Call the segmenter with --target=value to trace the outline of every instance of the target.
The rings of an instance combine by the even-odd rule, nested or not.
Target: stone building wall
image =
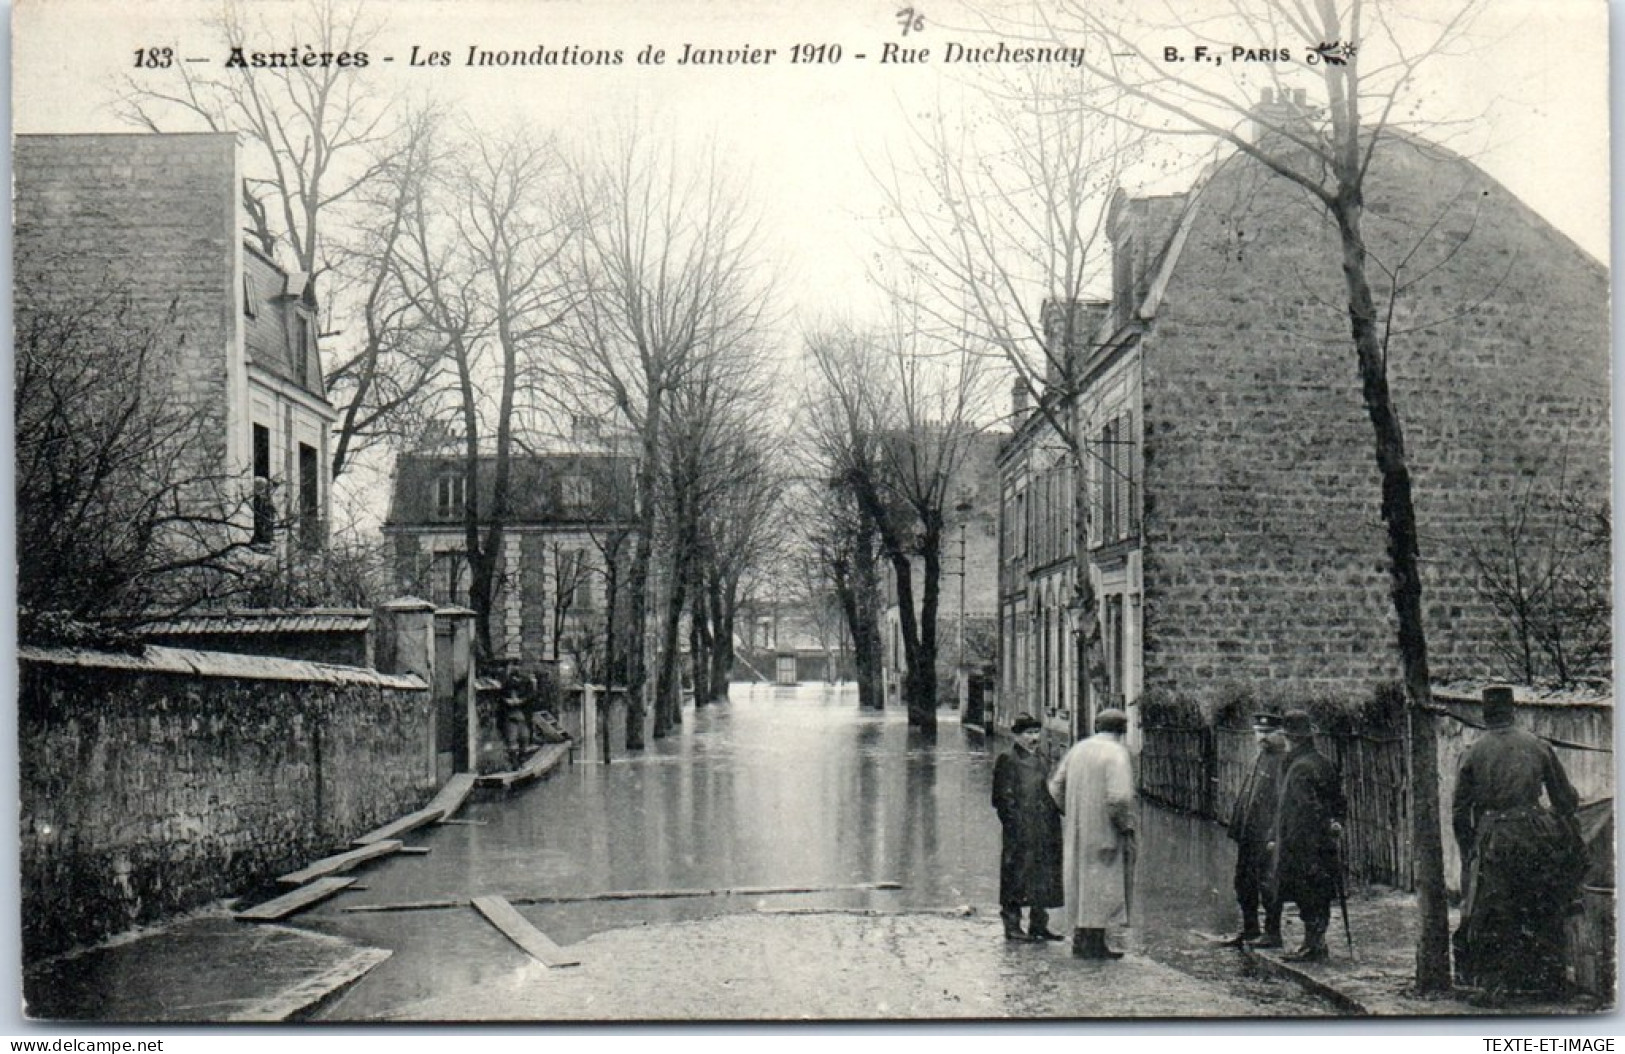
[[[421,806],[434,792],[429,693],[418,678],[287,660],[152,648],[142,657],[23,649],[20,679],[19,742],[23,943],[26,957],[53,954],[253,887],[346,846],[351,838]]]
[[[1284,692],[1365,695],[1372,683],[1399,675],[1372,430],[1360,395],[1335,232],[1306,194],[1243,160],[1232,160],[1199,191],[1189,235],[1142,348],[1145,415],[1145,688],[1194,694],[1210,703],[1227,685],[1268,682]],[[1368,189],[1365,231],[1382,297],[1383,268],[1404,264],[1388,364],[1413,471],[1432,671],[1438,681],[1496,675],[1491,643],[1504,628],[1476,587],[1468,549],[1490,535],[1495,515],[1534,482],[1606,478],[1608,467],[1608,320],[1606,271],[1475,167],[1436,148],[1395,140],[1381,151]]]

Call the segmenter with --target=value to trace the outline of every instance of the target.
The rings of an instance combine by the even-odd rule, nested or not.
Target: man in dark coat
[[[1280,903],[1267,893],[1269,862],[1268,846],[1273,836],[1281,768],[1287,747],[1280,714],[1269,712],[1255,715],[1252,726],[1259,752],[1236,800],[1228,827],[1228,836],[1238,844],[1233,886],[1241,914],[1242,928],[1238,935],[1225,943],[1239,947],[1247,943],[1259,948],[1282,948]],[[1264,910],[1264,929],[1259,928],[1259,910]]]
[[[1551,995],[1564,989],[1563,926],[1567,909],[1577,893],[1586,860],[1576,821],[1578,797],[1550,743],[1515,727],[1512,691],[1504,686],[1487,689],[1482,700],[1486,729],[1463,756],[1452,803],[1452,825],[1464,862],[1464,899],[1461,924],[1454,938],[1457,978],[1480,986],[1474,1003],[1487,1006],[1501,1005],[1512,991],[1520,989]],[[1541,804],[1542,790],[1549,805]]]
[[[1339,775],[1332,763],[1315,749],[1313,725],[1307,712],[1295,711],[1285,714],[1282,724],[1290,746],[1282,765],[1274,835],[1270,842],[1271,878],[1269,889],[1277,904],[1296,903],[1305,929],[1303,945],[1282,958],[1295,962],[1323,962],[1330,956],[1325,937],[1331,915],[1331,907],[1341,880],[1339,846],[1346,806]]]
[[[1014,747],[996,759],[993,774],[992,801],[1003,828],[1000,879],[1000,912],[1007,941],[1063,940],[1048,929],[1048,908],[1063,905],[1061,814],[1047,790],[1047,767],[1038,752],[1042,724],[1024,713],[1013,722]],[[1030,907],[1027,932],[1021,930],[1021,907]]]

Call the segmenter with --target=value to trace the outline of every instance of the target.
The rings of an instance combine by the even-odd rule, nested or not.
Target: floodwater
[[[394,950],[394,955],[320,1012],[321,1017],[352,1020],[382,1016],[446,987],[491,984],[512,972],[513,954],[500,934],[466,907],[473,897],[495,893],[517,903],[531,922],[563,946],[603,931],[773,908],[871,908],[883,911],[972,907],[980,916],[996,913],[1000,831],[990,800],[993,747],[945,713],[934,743],[909,730],[903,712],[860,713],[850,687],[781,688],[736,684],[731,703],[685,712],[683,730],[635,755],[616,754],[609,765],[580,763],[560,769],[549,780],[510,792],[476,791],[453,822],[407,836],[409,843],[429,847],[428,855],[396,855],[359,873],[363,888],[301,916],[299,924]],[[1317,1013],[1318,1005],[1289,984],[1238,975],[1240,956],[1212,948],[1202,935],[1235,930],[1230,888],[1231,850],[1218,826],[1144,806],[1132,950],[1195,974],[1242,986],[1237,990],[1283,1014]],[[583,898],[621,891],[660,892],[668,896],[536,904],[534,898]],[[354,905],[411,905],[415,910],[356,913]],[[901,890],[853,888],[899,882]]]

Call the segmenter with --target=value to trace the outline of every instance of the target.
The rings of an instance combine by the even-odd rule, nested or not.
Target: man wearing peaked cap
[[[1242,922],[1240,933],[1225,943],[1238,947],[1248,944],[1261,948],[1282,947],[1280,903],[1266,892],[1269,861],[1268,847],[1272,836],[1278,795],[1281,765],[1286,749],[1282,717],[1273,711],[1254,715],[1252,725],[1258,753],[1238,795],[1228,825],[1228,836],[1238,845],[1233,884]],[[1259,909],[1264,909],[1264,929],[1259,929]]]
[[[1038,750],[1042,729],[1041,722],[1023,713],[1012,724],[1013,748],[996,759],[993,776],[992,800],[1003,829],[1000,869],[1000,911],[1006,939],[1020,942],[1064,939],[1048,929],[1048,908],[1063,905],[1061,873],[1062,833],[1060,813],[1047,791],[1048,768]],[[1025,934],[1021,928],[1021,907],[1029,907],[1029,925]]]
[[[1340,876],[1339,845],[1346,808],[1340,777],[1334,765],[1315,749],[1313,725],[1309,714],[1301,710],[1289,712],[1282,718],[1282,727],[1291,745],[1282,763],[1277,809],[1270,846],[1270,892],[1278,906],[1290,901],[1297,905],[1305,930],[1303,945],[1282,958],[1297,962],[1322,962],[1330,957],[1325,937]]]

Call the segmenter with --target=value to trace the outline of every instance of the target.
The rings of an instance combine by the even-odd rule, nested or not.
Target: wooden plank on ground
[[[384,840],[319,860],[298,871],[279,877],[277,881],[285,885],[300,885],[317,878],[349,870],[363,863],[398,851],[403,846],[399,840]]]
[[[279,920],[322,900],[354,884],[356,878],[331,876],[321,879],[248,909],[235,913],[235,918],[246,921],[272,921]]]
[[[579,965],[579,960],[571,956],[540,931],[533,926],[504,898],[497,896],[484,896],[473,899],[473,906],[511,940],[534,958],[551,968]]]
[[[479,786],[508,788],[516,784],[537,779],[549,773],[563,761],[570,751],[571,743],[559,743],[549,745],[535,752],[518,769],[482,775],[476,781]]]
[[[443,819],[444,814],[439,808],[429,807],[401,817],[391,823],[364,834],[353,840],[351,844],[355,846],[362,846],[397,837],[416,829]]]
[[[472,773],[458,773],[450,779],[426,808],[440,810],[443,818],[449,818],[457,812],[474,786],[475,778]]]

